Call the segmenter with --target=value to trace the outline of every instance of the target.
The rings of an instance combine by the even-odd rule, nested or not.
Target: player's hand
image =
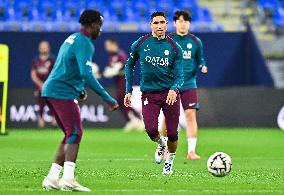
[[[130,107],[131,105],[131,93],[129,93],[125,95],[124,100],[124,104],[126,107]]]
[[[166,103],[169,105],[173,105],[176,101],[177,95],[176,91],[172,90],[169,90],[167,97]]]
[[[85,90],[81,92],[80,96],[79,101],[82,102],[86,100],[88,95],[87,96],[87,92]]]
[[[112,106],[110,106],[109,110],[112,111],[117,110],[119,107],[118,103],[117,103]]]
[[[201,73],[205,74],[209,71],[208,70],[207,66],[203,66],[201,69]]]

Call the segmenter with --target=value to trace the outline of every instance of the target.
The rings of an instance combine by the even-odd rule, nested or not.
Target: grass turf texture
[[[156,145],[150,141],[145,133],[125,133],[113,130],[97,130],[93,131],[85,130],[77,163],[76,176],[79,182],[93,190],[90,194],[207,194],[246,194],[250,193],[257,194],[279,194],[284,193],[284,133],[276,129],[200,129],[197,152],[201,155],[202,159],[194,162],[185,160],[187,148],[185,132],[180,132],[180,141],[174,167],[174,175],[167,177],[161,176],[162,164],[158,165],[154,163],[153,156]],[[48,172],[59,142],[62,138],[62,134],[59,130],[47,131],[15,130],[10,130],[9,135],[0,137],[0,194],[68,194],[72,192],[46,192],[42,190],[41,185],[43,178]],[[208,156],[217,151],[222,151],[227,153],[232,157],[233,167],[231,175],[221,178],[216,178],[208,173],[206,163]]]

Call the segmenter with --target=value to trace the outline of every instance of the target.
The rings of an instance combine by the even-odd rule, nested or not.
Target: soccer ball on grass
[[[229,174],[232,168],[232,162],[231,158],[228,154],[221,152],[217,152],[213,154],[208,158],[207,165],[208,171],[213,175],[217,177],[221,177],[225,176]]]

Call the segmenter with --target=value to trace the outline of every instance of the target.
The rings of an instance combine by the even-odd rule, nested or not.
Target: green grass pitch
[[[149,140],[146,134],[137,132],[127,133],[116,130],[85,130],[77,163],[76,176],[79,182],[94,190],[90,194],[199,194],[284,194],[284,133],[276,129],[201,129],[199,135],[198,146],[197,150],[203,159],[194,162],[185,160],[187,146],[185,132],[180,132],[180,141],[174,167],[174,175],[167,177],[161,176],[162,164],[158,165],[154,163],[153,156],[156,145]],[[10,130],[9,135],[0,137],[0,194],[70,194],[66,192],[46,192],[42,190],[41,185],[43,178],[48,172],[56,150],[58,143],[62,138],[62,134],[59,130],[47,131],[15,130]],[[221,178],[216,178],[208,173],[206,163],[208,156],[217,151],[222,151],[227,153],[232,157],[233,167],[231,175]]]

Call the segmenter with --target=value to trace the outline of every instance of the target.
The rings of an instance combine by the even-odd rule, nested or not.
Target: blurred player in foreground
[[[180,97],[181,101],[185,114],[187,126],[186,130],[187,134],[188,142],[188,147],[187,160],[199,160],[200,156],[197,155],[195,150],[197,141],[197,133],[198,129],[196,117],[196,112],[199,108],[199,104],[197,96],[197,88],[196,79],[198,70],[200,69],[201,73],[207,73],[207,67],[205,63],[203,52],[203,48],[202,43],[200,39],[194,35],[189,33],[190,26],[192,18],[190,13],[186,11],[176,11],[173,18],[174,20],[174,24],[176,28],[176,32],[169,34],[170,37],[182,47],[183,53],[184,65],[183,69],[184,73],[184,83],[180,90]],[[162,127],[162,134],[164,139],[167,139],[166,125],[164,120]],[[156,151],[156,155],[161,154],[159,145]]]
[[[74,178],[75,164],[82,135],[82,123],[80,117],[80,109],[77,101],[84,100],[88,97],[85,90],[85,85],[89,86],[92,90],[102,97],[109,105],[111,110],[118,108],[117,101],[108,94],[93,75],[92,70],[92,58],[94,54],[94,47],[91,41],[95,39],[100,35],[103,19],[99,12],[95,10],[85,10],[81,15],[79,21],[81,24],[80,32],[70,35],[61,46],[53,69],[43,87],[42,96],[46,98],[47,103],[50,109],[54,112],[58,125],[64,131],[65,136],[60,145],[56,155],[55,160],[51,167],[49,174],[45,178],[42,184],[45,189],[50,190],[77,191],[90,191],[90,189],[79,184]],[[63,167],[64,165],[63,176],[59,181],[59,175]]]
[[[178,134],[177,130],[179,121],[180,109],[180,100],[178,92],[183,83],[183,65],[182,50],[180,46],[173,41],[170,37],[166,35],[166,31],[168,24],[165,14],[162,12],[156,12],[151,15],[151,20],[150,24],[152,32],[140,38],[132,44],[130,56],[125,66],[126,80],[126,93],[124,101],[125,106],[128,107],[131,105],[131,98],[134,70],[134,66],[137,60],[140,59],[141,76],[140,85],[140,89],[142,92],[142,112],[146,130],[152,141],[157,142],[162,149],[161,152],[168,146],[169,153],[165,161],[163,171],[163,175],[171,175],[178,142]],[[158,118],[161,108],[163,111],[167,126],[168,142],[161,138],[158,129]],[[155,162],[159,164],[162,162],[162,158],[155,158]]]
[[[38,47],[39,55],[33,60],[31,72],[31,78],[35,85],[35,90],[34,94],[37,99],[37,102],[39,107],[38,126],[39,128],[43,128],[45,126],[45,122],[43,118],[43,116],[44,108],[46,104],[45,100],[41,96],[42,87],[53,67],[54,63],[54,59],[50,52],[50,46],[49,42],[45,41],[41,41]],[[53,116],[52,124],[56,126],[56,123]]]
[[[107,78],[114,78],[114,83],[116,91],[116,98],[118,102],[120,110],[124,117],[127,123],[126,124],[124,128],[126,132],[133,130],[144,130],[144,125],[142,121],[139,113],[132,108],[130,107],[125,107],[124,105],[125,87],[125,80],[124,65],[126,62],[127,58],[127,54],[121,49],[120,48],[118,43],[116,39],[111,38],[107,38],[105,42],[105,48],[109,55],[109,57],[108,64],[103,73],[103,76]]]

